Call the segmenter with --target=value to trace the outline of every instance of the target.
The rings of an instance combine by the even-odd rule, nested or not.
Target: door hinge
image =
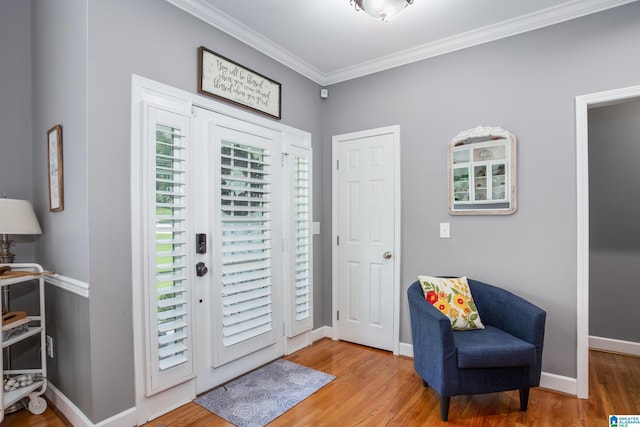
[[[339,311],[337,311],[337,319],[339,322]]]
[[[336,169],[339,170],[339,160],[340,159],[336,160]]]
[[[282,152],[281,155],[281,166],[285,167],[285,160],[286,156],[290,155],[288,154],[290,153]]]
[[[337,240],[336,241],[337,246],[339,246],[339,236],[336,236]]]

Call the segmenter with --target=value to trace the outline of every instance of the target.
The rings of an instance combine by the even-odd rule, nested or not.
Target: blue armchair
[[[447,421],[451,396],[487,393],[519,389],[520,395],[520,411],[527,411],[529,388],[539,386],[546,315],[545,311],[508,291],[474,280],[468,279],[470,289],[485,329],[460,331],[452,329],[449,319],[426,300],[419,281],[414,282],[408,289],[408,295],[412,332],[415,369],[422,379],[425,386],[431,386],[440,396],[441,421]]]

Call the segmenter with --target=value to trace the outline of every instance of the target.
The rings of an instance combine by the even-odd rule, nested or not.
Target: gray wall
[[[25,170],[33,177],[34,202],[44,234],[37,241],[36,261],[46,269],[83,282],[90,282],[88,261],[87,206],[87,77],[86,73],[87,51],[86,2],[74,0],[33,0],[31,4],[32,66],[32,142],[34,157],[33,167]],[[48,375],[52,383],[91,419],[94,410],[93,401],[90,342],[100,336],[91,337],[89,316],[90,300],[48,285],[46,289],[46,310],[47,332],[54,340],[54,359],[47,359]],[[49,212],[48,190],[46,132],[57,123],[62,125],[64,188],[64,210],[60,212]]]
[[[575,96],[638,84],[640,65],[637,47],[640,43],[639,2],[605,12],[332,86],[326,110],[324,145],[329,148],[331,135],[394,124],[401,125],[402,201],[402,296],[418,274],[467,275],[511,290],[541,306],[548,312],[543,369],[547,372],[576,378],[576,211]],[[449,216],[447,209],[446,154],[447,144],[458,132],[480,125],[503,126],[518,138],[518,211],[512,216]],[[401,342],[411,342],[408,307],[403,297],[401,317]],[[451,222],[451,239],[438,239],[439,222]],[[331,216],[330,200],[324,199],[325,231]],[[330,167],[331,153],[328,148],[323,152],[325,171]],[[330,258],[330,242],[325,238],[325,260]],[[322,188],[330,188],[330,176],[327,172]],[[325,262],[325,277],[329,277],[330,265]]]
[[[85,282],[89,281],[87,221],[87,110],[87,79],[86,70],[87,50],[86,5],[84,1],[70,0],[32,0],[32,105],[34,162],[32,172],[34,187],[34,202],[44,233],[38,240],[37,260],[48,269]],[[46,132],[57,123],[63,127],[64,208],[62,212],[49,212]]]
[[[50,269],[90,284],[90,301],[57,289],[49,290],[47,314],[52,333],[66,347],[50,369],[55,384],[95,423],[134,406],[132,324],[131,281],[129,174],[130,77],[133,73],[196,93],[196,48],[203,45],[283,83],[283,123],[313,133],[315,194],[314,219],[322,222],[322,235],[315,238],[315,327],[331,324],[331,193],[331,135],[394,124],[402,125],[403,295],[417,274],[464,274],[510,289],[542,306],[548,313],[544,371],[576,377],[576,238],[574,98],[578,95],[638,84],[639,2],[563,24],[454,53],[332,86],[328,101],[318,99],[318,85],[163,1],[151,0],[32,0],[32,124],[24,104],[25,124],[19,118],[12,125],[32,133],[33,161],[24,147],[12,146],[21,168],[10,175],[32,180],[34,203],[46,233],[37,244],[37,259]],[[448,141],[460,131],[480,124],[502,126],[518,136],[518,212],[508,217],[450,217],[447,212],[446,149]],[[65,212],[49,214],[46,193],[45,132],[57,122],[64,126]],[[1,28],[29,11],[19,0],[0,1]],[[24,42],[1,39],[0,48],[28,65]],[[401,342],[411,342],[407,306],[402,302]],[[0,88],[20,85],[28,91],[28,84],[14,71],[8,84],[3,73]],[[438,239],[438,222],[451,222],[452,239]],[[20,96],[14,93],[10,101],[0,100],[3,110]],[[29,35],[20,25],[10,34]],[[0,168],[0,181],[6,183],[8,172]]]
[[[640,99],[609,106],[589,109],[589,169],[590,237],[590,335],[640,343],[640,329],[628,325],[635,325],[640,297],[640,226],[637,221],[640,216],[640,193],[636,188],[640,178],[640,169],[637,162],[640,157]]]
[[[9,198],[33,200],[31,125],[31,101],[30,4],[21,0],[3,0],[0,4],[0,52],[3,56],[0,65],[0,198],[4,193]],[[11,251],[16,255],[15,262],[32,262],[35,255],[34,243],[18,243],[11,246]]]

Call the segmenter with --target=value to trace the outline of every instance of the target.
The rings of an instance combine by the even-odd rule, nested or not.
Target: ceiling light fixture
[[[413,3],[414,0],[350,0],[350,4],[355,6],[356,11],[362,10],[369,15],[377,19],[381,19],[383,21],[389,21],[399,14],[407,6]]]

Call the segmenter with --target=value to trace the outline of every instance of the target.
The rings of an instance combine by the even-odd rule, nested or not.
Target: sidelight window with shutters
[[[190,183],[188,174],[190,149],[188,142],[189,117],[156,108],[149,108],[149,119],[147,129],[147,166],[150,172],[147,176],[147,225],[146,229],[148,250],[146,284],[145,290],[148,316],[148,356],[147,396],[167,388],[194,376],[192,347],[190,271],[189,235],[191,235],[188,211],[190,192]]]
[[[291,217],[287,222],[290,229],[290,249],[285,257],[285,269],[289,269],[284,280],[290,284],[285,289],[285,300],[287,308],[287,337],[293,337],[312,328],[312,272],[311,187],[311,150],[307,147],[293,145],[289,148],[291,165],[288,169],[289,179],[288,184],[290,197]]]

